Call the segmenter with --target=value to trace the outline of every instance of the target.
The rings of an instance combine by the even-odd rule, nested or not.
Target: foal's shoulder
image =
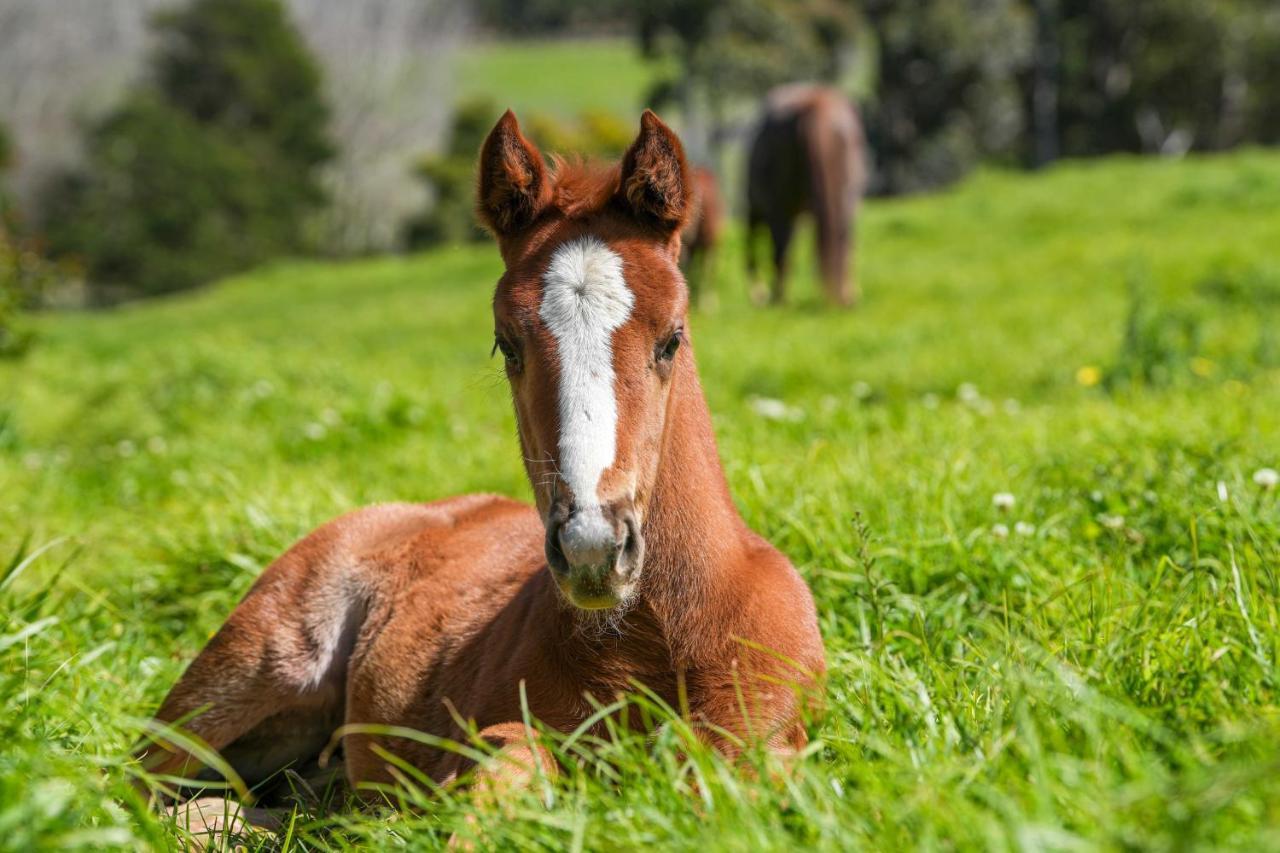
[[[786,556],[763,538],[753,533],[747,543],[741,576],[736,583],[742,599],[739,603],[740,632],[742,636],[817,672],[824,668],[824,655],[812,593],[803,578]]]

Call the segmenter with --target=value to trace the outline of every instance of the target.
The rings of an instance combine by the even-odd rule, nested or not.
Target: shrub
[[[196,0],[191,6],[156,19],[160,46],[152,62],[152,82],[134,93],[88,133],[86,166],[55,181],[45,199],[44,216],[52,250],[80,258],[97,301],[185,289],[276,255],[305,250],[308,218],[325,202],[317,171],[334,153],[325,133],[327,111],[321,98],[319,73],[276,0]]]

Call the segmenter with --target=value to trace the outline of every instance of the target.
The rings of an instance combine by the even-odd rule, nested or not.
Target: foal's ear
[[[621,169],[620,196],[625,207],[638,218],[669,234],[678,231],[685,222],[690,204],[691,184],[689,170],[682,145],[675,133],[649,109],[642,114],[640,133],[624,156]]]
[[[517,121],[511,110],[507,110],[488,135],[481,149],[479,161],[477,211],[480,220],[500,241],[512,236],[529,225],[543,211],[550,199],[551,191],[543,158],[537,148],[522,135]]]

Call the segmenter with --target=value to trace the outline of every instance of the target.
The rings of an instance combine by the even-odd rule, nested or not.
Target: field
[[[297,817],[281,847],[433,848],[484,826],[485,843],[531,849],[1260,849],[1280,845],[1280,577],[1280,494],[1258,470],[1280,467],[1280,155],[1248,152],[1179,162],[1118,160],[1062,165],[1036,177],[985,171],[946,195],[869,204],[860,230],[862,306],[854,313],[824,311],[808,273],[798,279],[794,306],[770,311],[749,305],[736,241],[719,260],[719,308],[693,315],[691,327],[729,478],[744,517],[792,558],[816,593],[831,673],[828,714],[812,726],[813,748],[787,778],[742,777],[697,750],[682,760],[675,721],[651,746],[627,739],[495,815],[464,795],[440,795],[416,811]],[[349,263],[281,263],[191,295],[105,313],[43,317],[38,346],[24,363],[0,365],[0,637],[0,846],[9,848],[165,846],[170,831],[129,793],[125,760],[139,724],[264,566],[294,539],[327,518],[364,503],[490,490],[528,497],[504,381],[489,352],[497,252],[481,246]]]
[[[524,117],[533,112],[547,112],[568,120],[582,110],[601,110],[621,116],[631,116],[644,106],[644,95],[663,70],[659,64],[646,62],[632,40],[622,38],[599,38],[517,42],[505,41],[474,43],[463,47],[455,74],[459,98],[482,96],[491,98],[500,109],[511,108]]]

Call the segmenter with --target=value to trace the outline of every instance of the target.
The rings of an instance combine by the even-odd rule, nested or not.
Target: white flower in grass
[[[998,492],[993,495],[992,502],[995,508],[1003,512],[1011,510],[1016,505],[1016,498],[1011,492]]]
[[[309,439],[313,441],[318,441],[324,438],[327,432],[326,428],[323,424],[315,422],[310,422],[304,426],[304,435]]]
[[[859,400],[865,400],[871,397],[873,392],[873,388],[869,383],[860,380],[854,383],[852,387],[852,392],[855,398]]]
[[[1226,485],[1224,481],[1218,481],[1216,485],[1218,499],[1223,503],[1227,503],[1229,500],[1229,493]]]
[[[1033,536],[1037,528],[1032,524],[1024,521],[1020,521],[1015,524],[1014,531],[1020,536]]]
[[[966,403],[971,404],[975,403],[981,399],[981,395],[976,385],[972,383],[966,382],[958,386],[956,394],[958,399]]]
[[[1098,516],[1098,521],[1102,526],[1112,530],[1122,530],[1125,525],[1125,520],[1124,516],[1103,513]]]
[[[116,451],[119,456],[123,458],[128,458],[135,455],[137,449],[135,443],[127,438],[118,442],[116,446]]]
[[[1271,490],[1280,484],[1280,473],[1272,468],[1263,467],[1255,471],[1252,478],[1253,482],[1265,490]]]
[[[794,422],[803,419],[803,412],[796,408],[789,406],[783,401],[771,398],[759,397],[752,397],[749,403],[753,412],[762,417],[769,420],[786,421]]]
[[[991,526],[991,534],[999,539],[1006,539],[1009,535],[1009,530],[1008,526],[1002,523],[997,523]]]

